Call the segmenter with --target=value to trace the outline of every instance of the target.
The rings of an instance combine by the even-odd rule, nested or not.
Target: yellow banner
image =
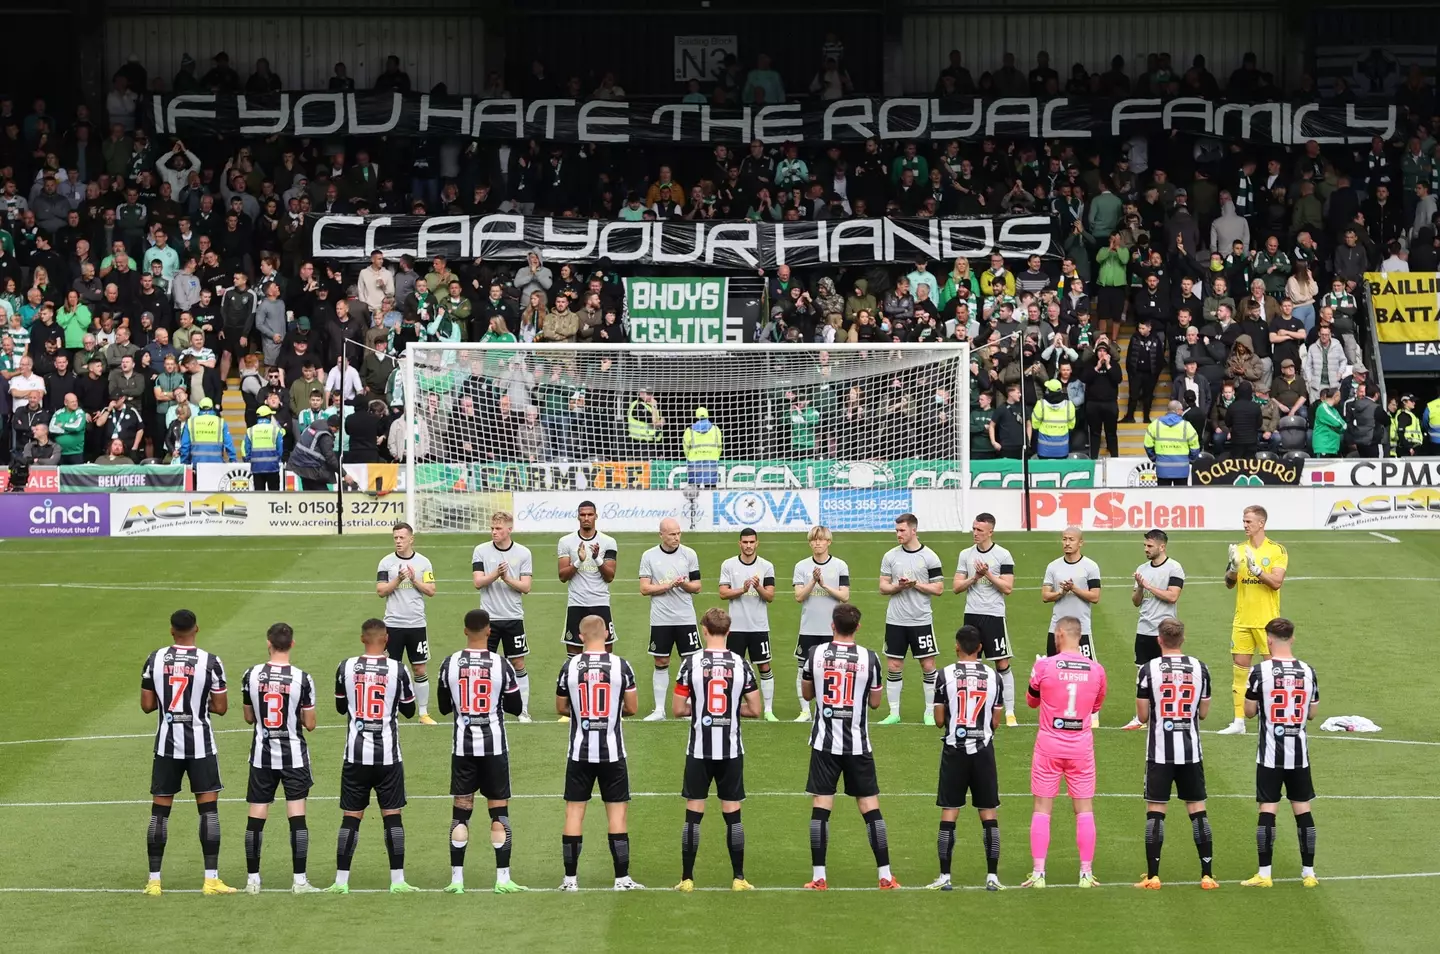
[[[1440,340],[1440,273],[1366,273],[1365,277],[1373,304],[1379,341],[1383,343],[1429,342]]]

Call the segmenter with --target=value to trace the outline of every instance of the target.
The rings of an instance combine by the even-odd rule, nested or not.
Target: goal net
[[[551,344],[410,344],[403,359],[405,411],[410,439],[404,472],[408,520],[420,531],[486,531],[492,511],[512,511],[522,529],[573,529],[575,507],[586,498],[598,504],[601,525],[611,530],[653,530],[661,518],[676,515],[686,530],[804,529],[819,523],[837,530],[889,530],[897,514],[924,506],[949,511],[927,525],[959,526],[969,479],[970,378],[968,345],[960,344],[820,345],[634,345],[577,347]]]

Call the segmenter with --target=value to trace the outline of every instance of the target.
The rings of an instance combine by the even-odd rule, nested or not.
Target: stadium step
[[[246,431],[245,414],[245,404],[238,377],[232,376],[227,381],[227,386],[222,403],[221,414],[229,429],[232,440],[237,451],[241,450]]]

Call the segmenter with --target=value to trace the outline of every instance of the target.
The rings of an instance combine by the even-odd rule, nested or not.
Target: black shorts
[[[1135,665],[1142,666],[1152,660],[1160,657],[1161,651],[1158,641],[1158,635],[1146,635],[1137,633],[1135,637],[1134,652]]]
[[[701,647],[697,627],[693,625],[651,625],[650,632],[649,654],[655,657],[668,659],[674,650],[683,657],[699,652]]]
[[[1096,298],[1096,318],[1100,321],[1111,320],[1120,321],[1125,306],[1128,289],[1122,286],[1099,286]]]
[[[963,624],[973,626],[979,630],[982,644],[981,659],[996,660],[1014,658],[1008,636],[1008,630],[1005,618],[986,615],[966,613],[963,618]]]
[[[372,789],[382,812],[402,809],[407,803],[405,789],[403,764],[367,766],[346,762],[342,764],[340,806],[342,811],[362,811],[368,807]]]
[[[993,744],[986,746],[973,755],[967,754],[964,749],[942,744],[936,805],[944,809],[957,809],[965,806],[967,791],[975,809],[997,809],[1000,804],[998,775]]]
[[[490,634],[488,638],[488,649],[492,652],[503,645],[504,656],[508,659],[523,657],[528,655],[528,643],[523,620],[492,620]]]
[[[450,795],[455,796],[473,796],[477,791],[488,800],[508,801],[511,797],[508,753],[485,756],[462,756],[451,754],[451,782]]]
[[[846,795],[857,798],[877,796],[880,792],[872,754],[853,754],[839,755],[811,750],[806,792],[813,796],[834,796],[837,791],[837,783],[843,775]]]
[[[598,780],[601,800],[606,803],[618,803],[627,802],[631,799],[626,760],[622,758],[618,761],[593,763],[567,760],[565,784],[563,797],[566,802],[588,802],[591,798],[595,784]]]
[[[904,658],[908,652],[916,659],[930,658],[939,655],[932,625],[911,626],[885,623],[884,654],[887,658]]]
[[[249,804],[269,804],[274,802],[277,788],[283,784],[286,801],[296,801],[306,799],[313,783],[309,766],[284,769],[270,769],[251,766],[249,771],[246,800]]]
[[[189,759],[154,756],[152,768],[151,794],[155,796],[173,796],[179,794],[183,779],[188,776],[191,794],[204,794],[223,790],[216,756],[212,754],[206,757]]]
[[[425,627],[392,627],[387,625],[388,640],[387,651],[390,658],[398,661],[402,659],[402,655],[408,654],[411,665],[427,663],[428,659],[428,646],[427,631]]]
[[[713,780],[718,798],[722,801],[738,802],[746,799],[743,777],[743,756],[727,759],[702,759],[687,755],[685,764],[681,795],[686,800],[706,800]]]
[[[815,647],[824,645],[832,641],[832,637],[828,635],[808,635],[800,634],[797,639],[795,654],[797,661],[803,662],[810,654]]]
[[[1290,802],[1309,802],[1316,797],[1309,767],[1291,769],[1269,768],[1257,764],[1256,779],[1256,801],[1261,804],[1278,803],[1281,799],[1283,786],[1284,795]]]
[[[1095,660],[1095,653],[1091,634],[1081,634],[1079,649],[1080,653],[1089,659]],[[1053,656],[1058,654],[1054,633],[1047,633],[1046,656]]]
[[[581,621],[587,616],[592,615],[599,616],[605,621],[608,631],[606,643],[607,648],[613,645],[616,637],[611,614],[611,607],[607,606],[584,607],[580,606],[567,606],[565,628],[562,639],[567,646],[582,647],[582,642],[579,634]]]
[[[1204,802],[1207,798],[1203,763],[1177,764],[1160,764],[1147,760],[1144,788],[1144,801],[1152,803],[1163,803],[1171,799],[1172,787],[1175,796],[1184,803]]]
[[[743,657],[747,655],[751,662],[769,664],[771,660],[771,648],[769,632],[738,632],[732,631],[727,638],[727,649]]]

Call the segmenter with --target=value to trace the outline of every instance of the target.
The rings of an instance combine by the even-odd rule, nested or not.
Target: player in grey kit
[[[433,566],[427,558],[415,551],[413,527],[402,522],[394,525],[392,536],[395,550],[380,560],[377,570],[376,593],[386,601],[383,621],[387,630],[387,649],[389,657],[398,661],[405,653],[409,655],[420,724],[437,725],[428,712],[430,689],[426,668],[428,660],[428,640],[424,599],[435,596],[436,586]]]
[[[1144,535],[1144,551],[1147,558],[1135,571],[1131,603],[1139,609],[1135,642],[1135,664],[1138,670],[1162,654],[1158,639],[1159,627],[1163,620],[1177,618],[1177,605],[1185,583],[1185,571],[1179,562],[1169,557],[1167,549],[1168,536],[1163,530],[1153,529]],[[1134,732],[1147,727],[1136,715],[1123,729]]]
[[[652,682],[655,708],[643,721],[663,721],[666,717],[666,705],[669,692],[669,666],[672,650],[685,658],[701,649],[693,597],[702,587],[699,559],[693,548],[681,544],[682,530],[677,520],[667,518],[661,521],[659,529],[660,543],[643,553],[639,568],[640,593],[651,599],[649,652],[655,664]]]

